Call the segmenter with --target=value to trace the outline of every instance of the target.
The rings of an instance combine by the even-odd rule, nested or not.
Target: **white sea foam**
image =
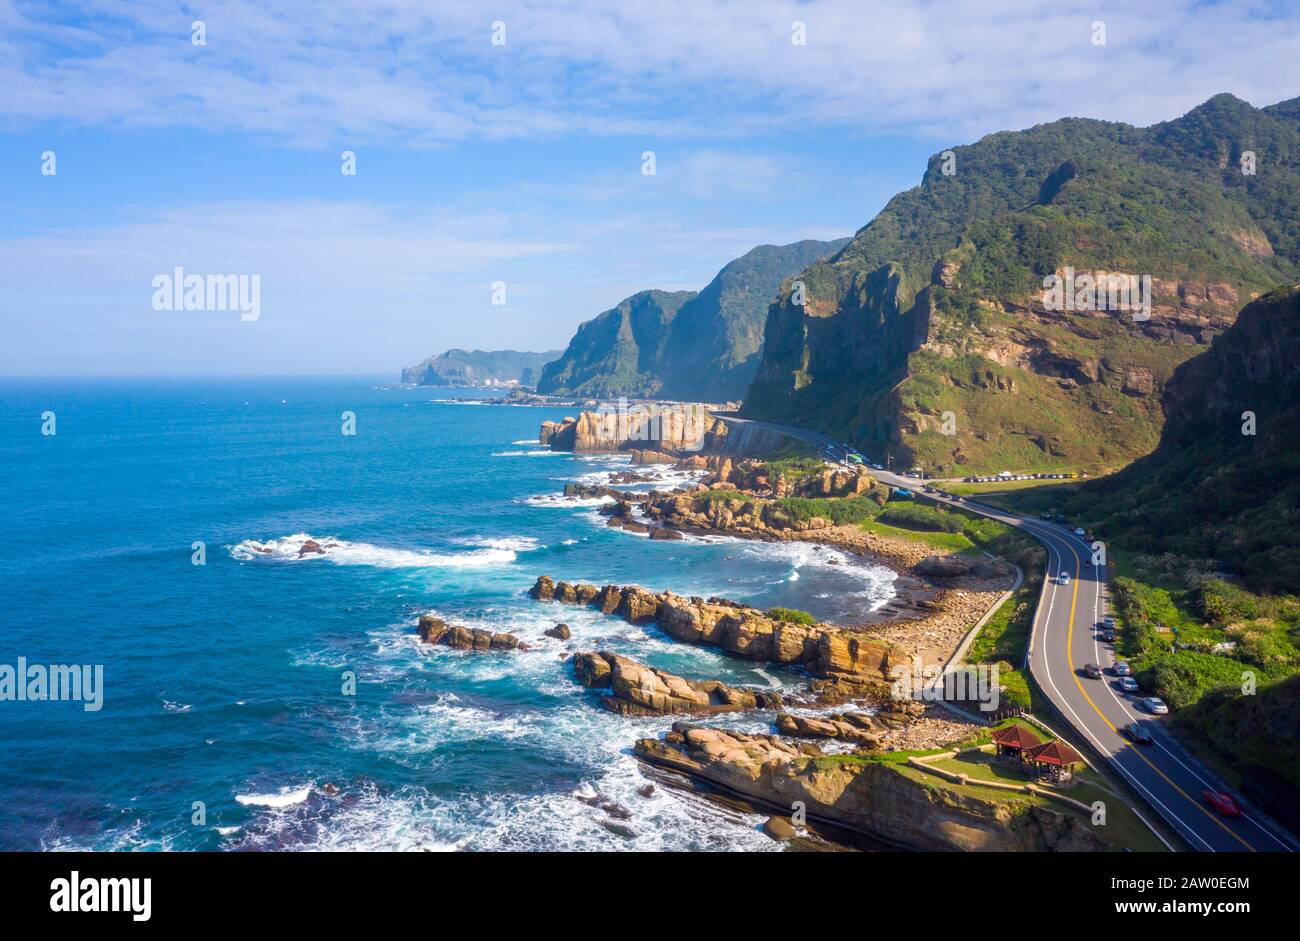
[[[597,507],[610,503],[617,502],[616,498],[609,496],[604,496],[588,498],[573,498],[567,497],[562,494],[548,494],[530,497],[523,501],[529,505],[550,508],[564,508],[569,509],[581,507]]]
[[[321,559],[338,565],[356,565],[395,569],[406,568],[475,568],[504,564],[515,561],[518,551],[527,551],[502,545],[482,547],[473,551],[452,553],[384,547],[362,542],[354,542],[327,537],[315,537],[305,533],[291,535],[266,541],[244,540],[229,549],[231,556],[239,561],[253,561],[263,559],[280,562],[308,562]],[[299,555],[303,544],[310,539],[326,548],[324,552]],[[537,548],[535,542],[527,548]]]
[[[540,450],[517,451],[509,451],[495,452],[490,456],[497,457],[546,457],[563,456],[567,452],[548,450],[550,449]]]
[[[286,807],[301,803],[307,799],[312,790],[313,785],[309,784],[298,788],[283,788],[274,793],[263,793],[239,794],[235,795],[236,802],[242,805],[251,805],[275,808]]]

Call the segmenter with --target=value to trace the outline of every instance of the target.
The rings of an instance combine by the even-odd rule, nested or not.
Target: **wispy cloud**
[[[488,9],[473,0],[432,5],[364,0],[320,4],[291,0],[271,5],[238,1],[181,10],[162,0],[121,0],[84,4],[74,20],[63,7],[5,1],[0,6],[0,116],[12,124],[38,120],[129,126],[178,126],[242,132],[305,144],[385,141],[424,146],[469,138],[536,137],[566,133],[721,134],[834,126],[852,130],[919,130],[950,139],[1072,115],[1112,117],[1142,123],[1167,118],[1222,90],[1262,105],[1300,90],[1300,12],[1285,5],[1158,0],[1136,7],[1127,0],[1065,0],[1030,11],[1020,0],[903,0],[887,3],[767,0],[664,0],[650,4],[610,4],[596,0],[502,0]],[[190,24],[199,17],[207,26],[207,46],[192,46]],[[506,45],[491,45],[492,21],[506,23]],[[794,21],[806,23],[807,45],[791,44]],[[1092,45],[1092,23],[1106,23],[1107,44]],[[1249,64],[1221,52],[1249,49]]]

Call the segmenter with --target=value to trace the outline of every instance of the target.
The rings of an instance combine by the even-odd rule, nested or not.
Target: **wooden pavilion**
[[[1074,765],[1083,763],[1082,757],[1069,745],[1058,740],[1033,746],[1022,751],[1022,758],[1035,766],[1041,775],[1049,781],[1056,782],[1069,780]]]
[[[992,733],[992,738],[996,748],[997,758],[1016,763],[1023,761],[1027,750],[1041,745],[1041,741],[1032,731],[1016,722],[1002,728],[994,729]]]

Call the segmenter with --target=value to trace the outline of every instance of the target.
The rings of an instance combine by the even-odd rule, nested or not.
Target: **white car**
[[[1121,690],[1125,692],[1137,692],[1139,688],[1137,681],[1131,676],[1126,675],[1119,678],[1118,685]]]
[[[1082,528],[1075,528],[1073,531],[1075,535],[1081,537],[1085,535],[1085,530]]]
[[[1131,676],[1132,672],[1130,665],[1125,661],[1119,660],[1114,665],[1114,674],[1121,677]]]
[[[1061,572],[1058,577],[1058,584],[1062,585],[1066,585],[1070,584],[1070,575],[1065,572]]]
[[[1155,715],[1164,715],[1168,713],[1168,706],[1158,697],[1147,697],[1142,700],[1143,706],[1151,713]]]

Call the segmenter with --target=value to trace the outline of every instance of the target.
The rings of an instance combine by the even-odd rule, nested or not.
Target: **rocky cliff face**
[[[538,382],[543,366],[561,356],[560,351],[526,352],[507,350],[492,351],[451,349],[402,370],[401,379],[403,383],[445,387],[473,387],[497,383],[516,382],[524,386],[533,386]]]
[[[1084,824],[1067,814],[1024,802],[991,799],[961,794],[949,789],[926,786],[900,769],[881,762],[824,761],[815,746],[794,744],[776,736],[752,735],[695,727],[679,722],[664,740],[640,739],[634,752],[643,761],[691,776],[757,802],[787,811],[801,802],[809,816],[909,848],[936,851],[1095,851],[1107,848]]]
[[[1300,592],[1300,451],[1300,284],[1272,292],[1247,306],[1208,350],[1183,364],[1168,381],[1163,398],[1166,421],[1158,449],[1119,473],[1085,486],[1065,509],[1093,522],[1113,539],[1138,550],[1214,560],[1254,587],[1270,591]]]
[[[644,291],[631,296],[612,309],[581,325],[561,358],[546,369],[537,388],[544,393],[666,398],[684,401],[724,402],[741,397],[757,365],[766,308],[784,279],[844,245],[848,239],[831,242],[808,240],[784,246],[763,245],[727,264],[701,292]]]
[[[1145,129],[1071,118],[955,148],[951,175],[941,154],[933,158],[920,186],[899,195],[836,256],[814,264],[784,286],[768,312],[763,357],[742,409],[746,415],[814,426],[841,434],[873,455],[947,472],[1121,465],[1155,447],[1163,421],[1159,397],[1175,369],[1230,325],[1239,305],[1300,273],[1300,124],[1293,102],[1259,110],[1224,94],[1177,120]],[[1071,292],[1115,275],[1137,277],[1139,311],[1104,293],[1090,305],[1058,304],[1044,294],[1044,278],[1071,275]],[[1258,172],[1243,176],[1238,157],[1254,152]]]
[[[539,430],[539,443],[553,450],[581,452],[609,452],[623,450],[647,450],[659,453],[700,451],[709,445],[720,423],[701,406],[692,404],[670,405],[646,405],[592,412],[583,411],[576,417],[566,417],[559,421],[543,421]]]

